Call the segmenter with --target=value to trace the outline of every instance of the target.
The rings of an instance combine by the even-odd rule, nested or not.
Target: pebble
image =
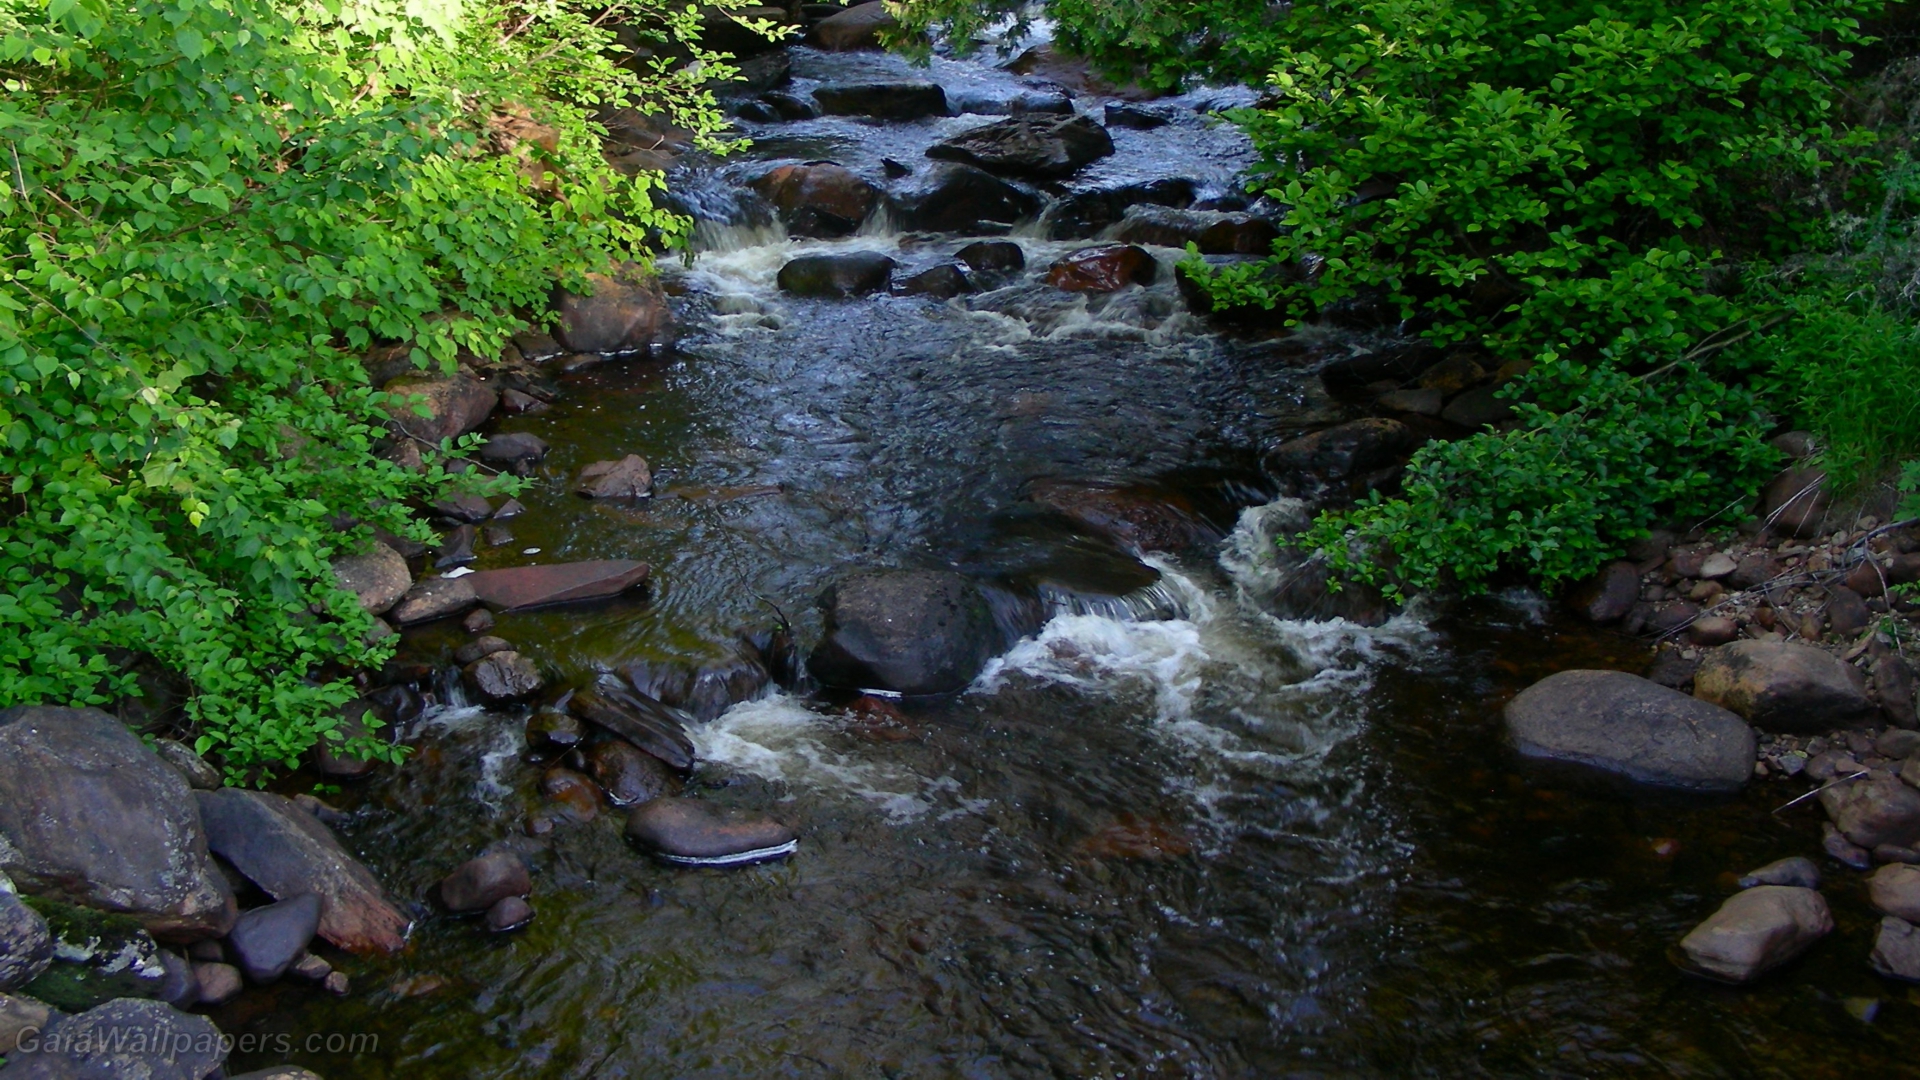
[[[224,1004],[236,998],[244,990],[244,981],[240,969],[227,963],[200,963],[194,965],[194,973],[200,988],[200,1004],[214,1006]]]
[[[336,996],[346,996],[350,991],[350,982],[347,975],[341,971],[335,970],[326,976],[322,983],[323,987],[327,992]]]
[[[485,916],[485,922],[489,930],[495,932],[504,932],[518,929],[528,924],[534,916],[534,911],[525,899],[516,896],[504,898],[489,908]]]

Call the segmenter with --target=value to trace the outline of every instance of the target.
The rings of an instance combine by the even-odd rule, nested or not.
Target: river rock
[[[571,819],[581,822],[594,820],[600,812],[600,792],[595,783],[584,775],[564,767],[554,767],[544,772],[539,787],[544,797],[563,808]]]
[[[178,960],[159,946],[152,936],[131,916],[68,904],[41,896],[33,902],[47,924],[53,943],[53,962],[26,989],[53,1008],[77,1013],[117,998],[159,999],[170,990],[177,990],[169,962]]]
[[[1890,916],[1882,920],[1869,959],[1870,966],[1881,975],[1910,982],[1920,982],[1920,930],[1906,920]]]
[[[443,577],[426,579],[415,583],[404,598],[389,612],[389,619],[402,626],[409,626],[460,614],[476,606],[480,601],[469,579],[470,575],[456,578]]]
[[[532,883],[526,862],[518,855],[508,851],[495,851],[481,855],[462,864],[439,883],[439,893],[441,900],[449,910],[456,912],[473,912],[484,911],[507,897],[523,897],[531,893]]]
[[[1108,127],[1119,127],[1137,130],[1152,130],[1168,125],[1172,119],[1167,110],[1158,107],[1131,102],[1118,101],[1106,103],[1104,113]]]
[[[1695,677],[1695,696],[1740,714],[1762,730],[1779,733],[1819,733],[1870,719],[1874,710],[1866,691],[1865,679],[1859,670],[1818,648],[1794,643],[1747,640],[1724,645],[1707,653]]]
[[[470,664],[495,653],[513,650],[513,645],[504,639],[490,635],[483,635],[457,648],[454,653],[455,662],[463,666]]]
[[[1094,238],[1124,219],[1131,208],[1143,205],[1183,208],[1193,205],[1196,193],[1193,181],[1182,178],[1164,178],[1157,180],[1075,192],[1062,197],[1048,207],[1041,221],[1041,228],[1047,238],[1057,240]]]
[[[222,935],[237,914],[234,897],[210,860],[207,839],[188,783],[120,722],[100,710],[26,706],[0,711],[0,869],[26,890],[133,916],[153,934],[176,941]]]
[[[588,771],[615,807],[639,805],[667,794],[674,785],[674,776],[663,761],[622,739],[613,739],[596,744],[587,752]]]
[[[1916,715],[1915,678],[1912,665],[1899,653],[1890,652],[1873,662],[1871,673],[1876,695],[1888,719],[1899,728],[1913,728],[1920,724],[1920,716]],[[1903,754],[1890,756],[1910,756]]]
[[[904,81],[895,82],[852,83],[823,85],[813,91],[814,99],[825,114],[867,116],[879,119],[903,121],[950,114],[945,92],[939,85],[927,82]]]
[[[1572,610],[1588,621],[1601,624],[1616,622],[1628,614],[1639,599],[1640,585],[1639,575],[1633,563],[1621,561],[1610,564],[1578,586],[1569,594],[1567,601]]]
[[[574,489],[577,495],[590,499],[638,499],[652,495],[653,480],[649,465],[639,454],[630,454],[620,459],[595,462],[582,469]]]
[[[1744,889],[1764,885],[1792,886],[1817,890],[1821,881],[1821,875],[1817,865],[1805,857],[1795,856],[1774,861],[1738,879],[1739,886]]]
[[[648,564],[629,560],[594,560],[590,561],[480,571],[461,579],[477,599],[498,610],[511,612],[584,601],[610,599],[637,587],[646,581],[650,572]]]
[[[1920,922],[1920,866],[1893,863],[1883,866],[1868,879],[1868,897],[1874,907],[1884,914],[1898,917],[1909,922]]]
[[[1764,884],[1735,894],[1679,943],[1688,971],[1728,983],[1746,983],[1794,958],[1834,928],[1832,918],[1824,899],[1813,889]]]
[[[198,1001],[200,1005],[217,1006],[225,1004],[239,997],[245,990],[245,979],[238,966],[218,961],[197,962],[193,966],[194,979],[198,989]]]
[[[191,787],[197,790],[210,790],[223,785],[221,773],[190,747],[176,740],[166,739],[155,739],[151,745],[156,754],[168,765],[178,771]]]
[[[54,1013],[47,1005],[30,997],[0,993],[0,1057],[13,1053],[24,1036],[37,1034],[45,1030]]]
[[[342,589],[355,594],[364,610],[373,615],[383,614],[393,607],[412,585],[412,577],[406,561],[400,554],[385,544],[373,541],[362,554],[334,558],[331,565],[336,581]]]
[[[698,670],[683,697],[682,708],[697,720],[708,721],[715,719],[734,704],[758,698],[772,681],[771,674],[763,663],[749,657],[738,654]]]
[[[1830,590],[1826,611],[1830,629],[1835,634],[1844,638],[1853,638],[1866,629],[1875,619],[1862,596],[1843,586],[1836,586]]]
[[[242,913],[227,939],[227,945],[237,964],[250,981],[263,985],[277,981],[304,954],[318,931],[323,904],[320,895],[307,893]]]
[[[1397,476],[1415,440],[1410,429],[1401,421],[1383,418],[1369,418],[1335,426],[1282,444],[1264,455],[1262,467],[1284,494],[1308,498],[1349,499],[1388,482]]]
[[[935,694],[960,690],[970,683],[1000,647],[1000,636],[982,593],[972,581],[954,572],[905,570],[856,573],[826,590],[820,602],[825,615],[824,639],[809,658],[809,669],[824,685],[854,689],[882,689],[908,694]]]
[[[501,933],[519,929],[531,922],[535,913],[525,898],[518,896],[511,896],[502,899],[490,907],[485,913],[484,922],[490,932]]]
[[[1025,256],[1022,247],[1017,242],[1001,240],[997,241],[977,241],[961,248],[954,254],[957,260],[976,273],[996,275],[1017,273],[1025,268]]]
[[[493,435],[479,448],[478,455],[482,460],[521,476],[531,475],[534,466],[546,457],[549,447],[544,440],[530,433],[516,432]]]
[[[830,51],[846,51],[883,48],[882,34],[899,29],[899,23],[880,0],[852,6],[815,24],[809,34],[809,41],[819,48]]]
[[[980,169],[964,165],[944,165],[915,176],[910,184],[894,192],[895,215],[901,227],[908,230],[975,234],[1004,232],[1040,211],[1041,202],[1036,196]]]
[[[1408,413],[1424,416],[1438,416],[1444,405],[1444,394],[1437,390],[1417,388],[1387,391],[1375,399],[1375,404],[1385,411]]]
[[[494,389],[464,374],[442,379],[423,379],[416,376],[406,376],[385,384],[385,393],[394,396],[385,407],[395,429],[407,436],[437,446],[442,442],[476,430],[488,419],[499,401]]]
[[[354,953],[394,952],[403,947],[410,922],[386,897],[383,889],[367,868],[347,852],[326,826],[282,796],[251,790],[228,788],[197,795],[212,850],[273,898],[286,899],[308,893],[318,894],[323,901],[317,934],[336,946]]]
[[[1818,797],[1837,829],[1851,842],[1869,851],[1881,845],[1909,848],[1920,847],[1920,792],[1884,770],[1874,770],[1865,777],[1826,788]]]
[[[892,258],[878,252],[860,251],[800,256],[786,263],[776,276],[780,290],[799,296],[843,298],[887,290],[895,264]]]
[[[5,1080],[202,1080],[217,1073],[225,1059],[227,1042],[212,1022],[203,1017],[181,1013],[158,1001],[124,999],[107,1002],[76,1016],[53,1016],[44,1030],[22,1043],[0,1071]]]
[[[1759,518],[1776,534],[1806,537],[1818,535],[1825,530],[1830,500],[1824,471],[1810,468],[1788,468],[1770,481],[1762,491]]]
[[[1061,179],[1114,152],[1114,145],[1105,128],[1086,116],[1027,115],[996,121],[961,133],[934,144],[925,153],[931,158],[973,165],[997,174],[1040,179]]]
[[[1195,244],[1203,254],[1269,254],[1279,233],[1271,221],[1248,213],[1193,210],[1140,204],[1129,209],[1112,236],[1123,242],[1184,249],[1189,244]]]
[[[579,690],[568,700],[568,709],[573,715],[602,727],[682,773],[691,770],[695,761],[694,746],[686,734],[686,715],[647,696],[602,682],[597,688]]]
[[[660,859],[673,864],[719,866],[743,865],[785,857],[793,852],[797,838],[793,830],[769,818],[760,818],[693,800],[662,797],[640,807],[629,817],[625,836]]]
[[[467,666],[464,671],[468,683],[484,699],[493,703],[503,703],[523,699],[539,691],[545,684],[537,666],[530,659],[515,651],[509,650],[490,654]]]
[[[751,186],[772,205],[793,236],[830,238],[851,235],[864,222],[880,199],[880,192],[875,186],[840,165],[829,162],[810,162],[805,164],[781,166],[754,180]]]
[[[1846,586],[1864,597],[1882,596],[1890,585],[1908,584],[1920,579],[1920,551],[1896,555],[1884,563],[1867,559],[1849,573],[1844,582]]]
[[[549,708],[534,713],[529,719],[526,731],[526,740],[529,748],[535,752],[552,753],[563,753],[579,745],[585,738],[585,728],[580,720],[566,713]]]
[[[1024,498],[1060,513],[1083,527],[1132,550],[1175,552],[1220,540],[1220,533],[1198,517],[1191,505],[1170,495],[1160,495],[1134,488],[1098,484],[1055,481],[1036,481],[1028,486]]]
[[[1732,713],[1636,676],[1616,671],[1573,670],[1554,674],[1519,693],[1503,712],[1509,732],[1522,755],[1591,766],[1650,785],[1699,790],[1727,791],[1740,789],[1752,775],[1757,740],[1751,728]]]
[[[4,878],[0,878],[0,991],[11,990],[24,985],[40,975],[52,961],[54,944],[52,935],[44,918],[21,901]]]
[[[559,319],[554,332],[559,342],[569,350],[577,353],[630,354],[673,343],[673,321],[667,299],[657,280],[641,271],[628,270],[620,277],[592,273],[586,277],[592,289],[589,295],[561,292],[557,305]]]
[[[470,493],[457,493],[433,502],[430,507],[436,514],[454,523],[476,524],[486,520],[493,515],[493,507],[484,497]]]
[[[324,735],[314,747],[314,766],[322,775],[337,779],[358,779],[371,773],[378,765],[377,759],[344,750],[345,743],[370,737],[376,729],[367,722],[370,716],[378,723],[380,719],[371,703],[365,699],[356,699],[342,707],[339,720],[331,733],[339,736],[338,740]],[[211,790],[219,785],[202,789]]]
[[[971,283],[963,270],[953,264],[941,264],[907,278],[894,285],[894,292],[903,295],[920,295],[938,299],[949,299],[972,291]]]
[[[1158,264],[1151,254],[1138,246],[1108,244],[1077,250],[1055,261],[1048,269],[1045,280],[1052,287],[1073,292],[1111,292],[1133,285],[1150,285],[1158,275]]]

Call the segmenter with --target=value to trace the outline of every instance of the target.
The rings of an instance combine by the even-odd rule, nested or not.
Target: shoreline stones
[[[851,576],[829,588],[819,602],[825,616],[825,635],[808,660],[808,668],[824,685],[853,689],[879,689],[911,695],[949,693],[966,687],[1000,648],[999,634],[983,594],[971,580],[952,571],[869,571]]]
[[[331,564],[334,575],[341,588],[356,595],[363,609],[369,614],[380,615],[391,609],[411,588],[413,579],[405,559],[389,545],[375,541],[361,554],[335,558]]]
[[[1694,677],[1694,696],[1739,714],[1763,730],[1786,733],[1822,732],[1867,720],[1874,710],[1859,669],[1818,648],[1793,643],[1746,640],[1717,647],[1706,653]]]
[[[1521,692],[1505,707],[1505,722],[1517,748],[1523,756],[1590,766],[1649,785],[1706,791],[1731,791],[1741,788],[1753,774],[1756,740],[1753,730],[1734,713],[1624,672],[1573,670],[1552,675]]]
[[[647,803],[632,813],[626,827],[626,837],[661,861],[674,865],[696,867],[723,867],[742,866],[784,858],[797,850],[797,835],[788,827],[769,818],[757,818],[742,812],[720,808],[695,800],[664,798]]]
[[[589,273],[590,295],[562,292],[556,305],[559,319],[553,333],[558,342],[571,352],[610,355],[632,354],[673,343],[673,318],[664,292],[654,277],[629,266],[620,277]]]
[[[1793,959],[1833,929],[1833,920],[1823,897],[1812,889],[1778,885],[1761,885],[1734,895],[1679,943],[1686,971],[1727,983],[1746,983]]]
[[[117,719],[99,710],[31,706],[0,710],[0,869],[24,889],[131,916],[156,936],[185,942],[226,933],[238,913],[234,896],[212,863],[208,835],[188,782]]]

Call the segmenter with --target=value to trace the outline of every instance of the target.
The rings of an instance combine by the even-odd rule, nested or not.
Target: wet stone
[[[484,919],[487,930],[497,933],[507,932],[519,929],[530,923],[534,916],[534,912],[527,900],[520,896],[505,897],[487,909]]]
[[[695,761],[693,744],[686,734],[685,714],[647,696],[602,682],[597,688],[577,691],[568,701],[568,709],[573,715],[597,725],[659,759],[673,769],[683,772],[691,770]]]
[[[676,785],[674,775],[665,763],[622,739],[613,739],[596,744],[587,753],[589,772],[615,806],[622,807],[643,804],[669,793]]]
[[[750,186],[772,205],[791,235],[799,237],[839,237],[853,234],[874,209],[882,196],[876,187],[845,168],[830,162],[812,162],[804,164],[781,166],[753,181]]]
[[[1821,881],[1821,875],[1817,866],[1809,859],[1799,856],[1781,859],[1752,871],[1739,879],[1739,886],[1744,889],[1764,885],[1778,885],[1817,889]]]
[[[595,462],[582,469],[574,488],[576,494],[589,499],[635,499],[646,498],[652,494],[653,478],[646,459],[636,454],[630,454],[618,460]]]
[[[691,800],[662,798],[642,806],[630,816],[626,829],[627,838],[662,861],[678,865],[699,866],[736,866],[783,858],[795,851],[797,836],[790,828],[776,821]]]
[[[874,1],[851,6],[815,24],[808,35],[810,42],[820,48],[829,51],[846,51],[883,48],[883,34],[899,29],[899,24],[883,2]]]
[[[1037,196],[983,170],[967,165],[945,164],[918,174],[894,192],[895,216],[903,228],[920,231],[980,234],[1004,233],[1041,210],[1042,202]]]
[[[1874,862],[1871,853],[1853,842],[1832,823],[1822,824],[1822,849],[1831,857],[1842,864],[1856,870],[1870,869]]]
[[[1101,125],[1086,116],[1030,115],[998,121],[960,133],[931,146],[926,152],[928,157],[973,165],[997,174],[1042,179],[1062,179],[1115,151],[1112,139]]]
[[[1108,102],[1104,112],[1106,122],[1109,127],[1119,127],[1137,130],[1151,130],[1165,126],[1171,122],[1171,116],[1167,110],[1158,107],[1126,102]]]
[[[856,689],[889,690],[912,695],[959,691],[971,682],[1001,645],[999,632],[978,586],[961,575],[946,571],[882,571],[851,575],[831,588],[820,598],[825,617],[824,638],[808,660],[811,672],[826,685]]]
[[[480,601],[504,611],[518,611],[561,604],[613,598],[644,583],[649,575],[648,564],[626,560],[597,560],[593,561],[510,568],[482,571],[461,579]]]
[[[1890,916],[1882,920],[1869,959],[1870,966],[1881,975],[1910,982],[1920,982],[1920,931],[1909,921]]]
[[[199,1004],[217,1006],[232,1001],[244,991],[245,981],[242,973],[238,967],[224,962],[204,962],[193,965],[198,989]]]
[[[1576,587],[1567,599],[1576,613],[1589,621],[1602,624],[1615,622],[1625,617],[1638,599],[1640,586],[1639,575],[1634,564],[1627,562],[1615,562],[1602,569],[1597,575]]]
[[[454,654],[455,661],[463,666],[493,654],[513,650],[513,645],[504,639],[488,635],[483,635],[457,648]]]
[[[573,821],[584,822],[594,820],[599,814],[601,803],[600,789],[587,776],[566,768],[557,767],[546,770],[540,782],[541,794],[562,809]]]
[[[878,252],[856,252],[800,256],[790,261],[778,272],[777,281],[781,290],[797,296],[843,298],[883,291],[888,288],[895,265],[894,260]]]
[[[1825,900],[1813,889],[1774,885],[1759,885],[1730,897],[1714,914],[1688,934],[1680,943],[1686,969],[1694,973],[1729,983],[1745,983],[1793,959],[1834,928]]]
[[[566,713],[551,709],[547,709],[535,713],[527,722],[527,742],[530,749],[543,752],[566,751],[579,745],[584,739],[585,729],[580,720]]]
[[[463,864],[442,880],[439,886],[440,899],[449,910],[456,912],[482,911],[509,897],[523,897],[531,892],[532,882],[525,862],[519,855],[502,851],[482,855]]]
[[[479,450],[479,458],[522,476],[530,475],[533,466],[545,458],[548,451],[548,444],[537,436],[527,433],[509,433],[492,436]]]
[[[868,116],[881,119],[908,120],[948,115],[950,111],[944,89],[933,82],[901,82],[850,83],[823,85],[813,91],[814,98],[824,114]]]
[[[922,295],[937,299],[949,299],[972,291],[972,286],[965,273],[957,266],[944,264],[903,279],[894,286],[894,292],[904,295]]]
[[[504,651],[491,654],[465,667],[467,680],[474,690],[487,700],[493,702],[505,702],[527,697],[538,691],[546,684],[532,660],[514,651]]]
[[[1752,730],[1734,714],[1627,673],[1604,671],[1565,671],[1546,678],[1516,696],[1504,709],[1508,729],[1522,755],[1589,766],[1652,785],[1705,790],[1739,790],[1752,776],[1756,739]]]
[[[1111,292],[1133,285],[1150,285],[1158,275],[1158,264],[1151,254],[1138,246],[1110,244],[1081,249],[1056,260],[1048,269],[1045,281],[1052,287],[1072,292]]]
[[[444,570],[472,563],[476,559],[474,548],[477,538],[477,528],[471,524],[463,524],[452,530],[443,537],[435,557],[434,568]]]
[[[317,895],[309,893],[241,913],[227,939],[227,945],[241,970],[253,983],[266,984],[278,980],[306,951],[318,929],[323,900]]]
[[[560,318],[555,333],[559,343],[575,353],[623,355],[672,344],[674,336],[673,318],[666,296],[657,280],[642,271],[629,268],[619,276],[588,274],[591,295],[564,293],[557,306]]]
[[[463,621],[463,629],[472,634],[483,634],[495,626],[495,618],[491,611],[481,608],[470,612]]]
[[[1695,681],[1695,696],[1740,714],[1763,730],[1784,733],[1825,731],[1865,720],[1873,713],[1861,672],[1825,651],[1809,646],[1782,642],[1738,641],[1707,652]]]
[[[443,577],[426,579],[415,584],[404,599],[390,612],[390,619],[402,626],[409,626],[460,614],[476,606],[480,602],[468,577],[450,578]]]

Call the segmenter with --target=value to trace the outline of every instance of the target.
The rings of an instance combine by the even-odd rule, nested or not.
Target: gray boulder
[[[412,584],[412,577],[406,561],[397,551],[383,543],[372,542],[364,553],[335,558],[331,565],[335,578],[342,589],[355,594],[364,610],[373,615],[383,614],[390,609],[405,595]]]
[[[248,979],[258,984],[267,984],[278,980],[305,954],[318,929],[323,902],[317,894],[308,893],[244,912],[238,919],[227,940],[229,950]]]
[[[1783,885],[1817,889],[1821,880],[1820,870],[1811,860],[1800,856],[1793,856],[1770,863],[1741,877],[1738,882],[1741,888],[1751,888],[1761,885]]]
[[[1920,930],[1906,920],[1890,916],[1882,920],[1868,961],[1875,971],[1885,976],[1910,982],[1920,982]]]
[[[1657,786],[1713,791],[1737,790],[1752,776],[1756,742],[1753,730],[1733,713],[1624,672],[1577,670],[1557,673],[1521,692],[1505,708],[1506,725],[1519,751],[1526,756],[1582,764]]]
[[[1762,730],[1779,733],[1818,733],[1871,719],[1875,709],[1867,694],[1864,676],[1855,668],[1821,649],[1793,643],[1745,640],[1718,647],[1705,655],[1695,677],[1695,696],[1741,715]]]
[[[1870,851],[1882,845],[1909,848],[1920,847],[1920,792],[1884,770],[1875,770],[1866,777],[1838,784],[1821,791],[1819,799],[1833,823],[1848,841]]]
[[[206,1018],[178,1012],[160,1002],[128,999],[108,1002],[76,1016],[53,1018],[43,1032],[23,1038],[18,1052],[10,1056],[0,1075],[5,1080],[202,1080],[219,1070],[226,1056],[226,1045],[218,1029]]]
[[[0,869],[26,890],[133,916],[152,933],[168,939],[188,940],[221,935],[231,926],[236,913],[234,897],[210,860],[206,836],[187,781],[117,720],[100,710],[31,706],[0,711]]]
[[[1763,885],[1735,894],[1679,943],[1685,969],[1722,982],[1745,983],[1792,959],[1833,929],[1832,917],[1822,896],[1812,889],[1788,886]]]
[[[1868,881],[1869,901],[1882,913],[1912,922],[1920,922],[1920,866],[1895,863],[1882,866]]]
[[[45,919],[26,905],[13,893],[11,883],[0,876],[0,992],[27,984],[47,969],[53,958],[53,939]]]
[[[953,692],[966,687],[1001,646],[1000,636],[982,593],[972,581],[957,573],[945,571],[884,571],[856,574],[831,587],[820,600],[825,616],[825,636],[808,661],[813,675],[828,686],[856,689],[879,689],[914,695]]]
[[[779,822],[693,800],[666,797],[649,802],[633,812],[626,827],[626,837],[665,862],[678,865],[715,866],[744,865],[781,858],[793,853],[797,838],[793,830]]]
[[[286,899],[308,893],[318,894],[322,901],[318,935],[344,950],[359,953],[395,952],[404,946],[410,920],[393,906],[370,871],[344,849],[328,827],[284,797],[257,791],[230,788],[198,794],[212,849],[275,899]]]

